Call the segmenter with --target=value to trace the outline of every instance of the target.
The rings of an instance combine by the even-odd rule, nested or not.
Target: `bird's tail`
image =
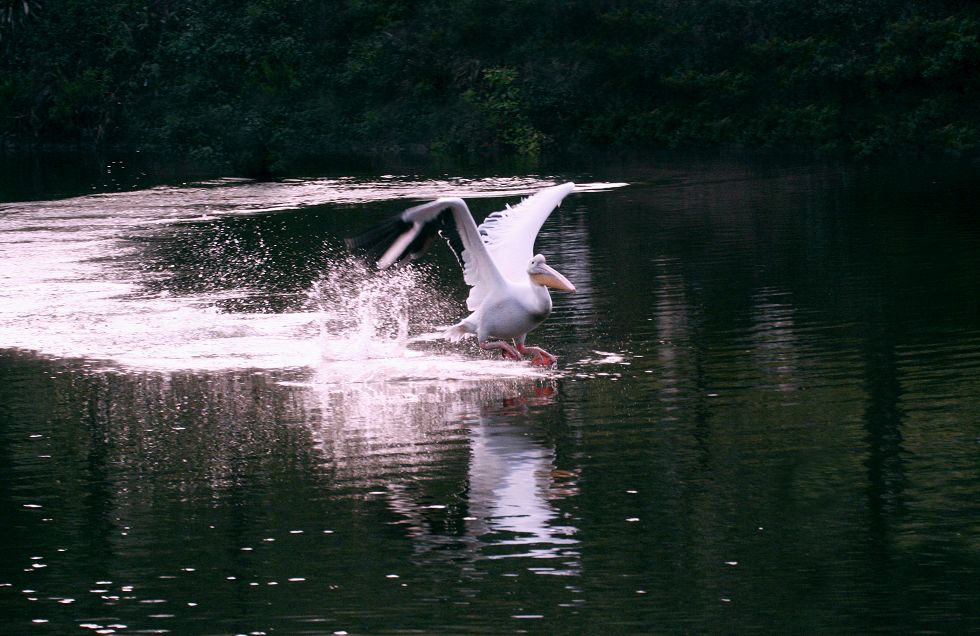
[[[465,321],[461,321],[461,322],[448,328],[443,334],[443,337],[453,342],[457,342],[467,336],[472,335],[472,331]]]

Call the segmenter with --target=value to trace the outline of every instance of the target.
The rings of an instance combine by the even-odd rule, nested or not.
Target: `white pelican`
[[[493,213],[477,226],[465,202],[459,198],[443,198],[408,209],[379,227],[345,242],[352,249],[364,249],[378,257],[377,264],[382,270],[393,264],[418,259],[442,231],[453,225],[461,240],[465,282],[471,287],[466,306],[473,313],[444,332],[446,338],[456,341],[467,335],[475,334],[483,350],[499,349],[506,358],[519,361],[526,355],[532,356],[532,365],[550,366],[558,362],[556,357],[540,348],[525,345],[525,336],[551,314],[552,303],[548,287],[570,292],[575,292],[574,284],[547,264],[543,255],[533,253],[533,245],[538,231],[552,211],[575,187],[572,182],[542,190],[513,207]]]

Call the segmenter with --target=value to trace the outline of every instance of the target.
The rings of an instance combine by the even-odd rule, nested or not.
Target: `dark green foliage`
[[[899,148],[975,151],[980,145],[980,7],[971,2],[899,0],[566,0],[462,0],[458,2],[357,0],[53,0],[41,2],[17,0],[0,5],[0,135],[12,142],[110,143],[175,150],[197,158],[226,162],[258,175],[291,157],[328,152],[412,151],[536,155],[542,151],[594,146],[633,148],[731,144],[753,147],[794,147],[864,154]]]

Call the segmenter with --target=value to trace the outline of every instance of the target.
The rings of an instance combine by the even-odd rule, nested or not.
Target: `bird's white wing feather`
[[[456,229],[463,246],[462,256],[465,282],[472,287],[467,303],[469,310],[474,312],[479,306],[484,298],[497,288],[503,287],[506,283],[497,265],[491,256],[480,232],[465,202],[459,198],[444,197],[406,210],[400,217],[405,221],[413,224],[414,233],[410,231],[406,233],[412,235],[404,242],[410,242],[418,232],[419,227],[434,220],[443,213],[451,211]],[[394,245],[391,250],[400,251],[405,246]]]
[[[463,247],[464,281],[472,287],[466,304],[470,311],[476,311],[493,291],[506,285],[507,281],[518,283],[526,281],[528,264],[533,256],[534,241],[539,230],[549,215],[574,188],[574,183],[566,183],[543,190],[525,199],[517,205],[489,215],[481,225],[477,226],[464,201],[458,198],[443,198],[406,210],[402,215],[403,220],[414,224],[414,228],[400,241],[406,244],[414,239],[422,225],[431,221],[446,210],[451,210]],[[401,253],[405,246],[397,242],[389,251]],[[387,253],[382,259],[398,258],[397,254],[390,258]]]
[[[527,265],[534,255],[533,249],[535,239],[542,225],[551,213],[574,188],[574,183],[567,183],[545,189],[525,199],[515,206],[489,215],[478,228],[482,241],[501,274],[509,281],[518,282],[526,280]]]

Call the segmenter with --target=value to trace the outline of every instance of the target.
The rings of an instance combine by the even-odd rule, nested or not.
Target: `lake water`
[[[0,225],[0,634],[786,633],[962,632],[980,629],[980,191],[975,162],[909,162],[882,166],[666,155],[648,163],[519,174],[368,175],[338,172],[266,183],[227,179],[152,186],[152,178],[92,181],[95,193],[77,197],[89,177],[36,176],[31,188],[8,179]],[[528,340],[560,356],[556,370],[542,370],[427,337],[463,315],[466,289],[451,252],[438,249],[423,266],[377,275],[342,253],[341,240],[415,203],[444,195],[463,196],[479,218],[542,187],[568,180],[581,184],[543,228],[536,247],[578,287],[577,294],[554,294],[555,312]]]

